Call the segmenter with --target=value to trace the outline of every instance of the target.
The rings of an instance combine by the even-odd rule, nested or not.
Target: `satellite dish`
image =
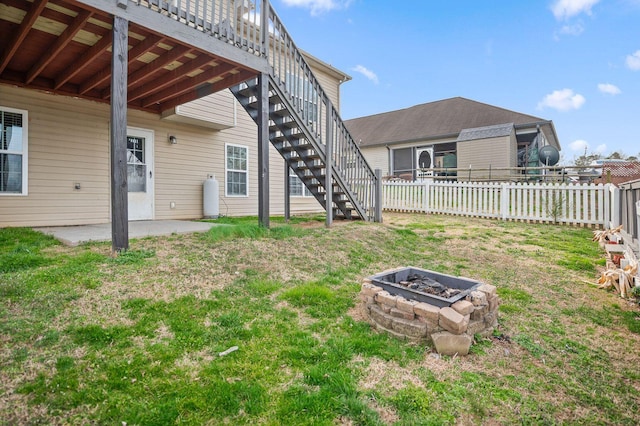
[[[546,145],[540,149],[538,154],[540,163],[541,163],[547,166],[553,166],[557,164],[559,160],[559,151],[554,147],[550,145]]]

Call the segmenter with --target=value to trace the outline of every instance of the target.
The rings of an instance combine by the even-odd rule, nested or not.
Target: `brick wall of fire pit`
[[[459,300],[448,307],[439,307],[432,304],[408,299],[398,295],[394,295],[373,283],[369,277],[363,281],[360,295],[362,311],[373,327],[396,337],[422,343],[432,343],[438,353],[446,355],[468,355],[475,333],[485,337],[490,336],[497,325],[497,314],[500,301],[496,293],[496,286],[483,284],[472,291],[463,299]]]

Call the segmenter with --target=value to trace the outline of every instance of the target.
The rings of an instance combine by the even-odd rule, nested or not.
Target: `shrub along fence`
[[[611,215],[615,205],[619,210],[619,190],[611,184],[567,184],[488,182],[451,182],[423,181],[421,182],[384,182],[383,187],[383,209],[390,211],[417,212],[447,214],[508,220],[518,220],[589,226],[607,227],[619,224],[619,214]]]

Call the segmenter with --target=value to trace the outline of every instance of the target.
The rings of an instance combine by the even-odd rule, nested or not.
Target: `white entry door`
[[[153,219],[154,211],[153,159],[153,132],[148,130],[132,128],[127,128],[127,171],[128,193],[128,220],[148,220]]]

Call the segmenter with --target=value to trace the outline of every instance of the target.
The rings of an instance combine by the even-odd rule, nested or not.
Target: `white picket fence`
[[[433,213],[492,218],[507,220],[517,220],[580,225],[596,225],[609,226],[616,193],[612,185],[578,184],[517,183],[499,182],[448,182],[427,181],[423,182],[383,182],[383,208],[388,211]]]

